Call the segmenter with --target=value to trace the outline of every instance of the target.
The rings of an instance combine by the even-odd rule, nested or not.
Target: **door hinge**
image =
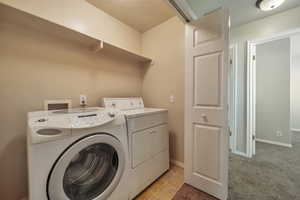
[[[256,60],[256,55],[253,55],[252,59],[255,60]]]
[[[230,59],[230,63],[232,66],[233,62],[232,59]]]
[[[232,132],[230,126],[229,129],[229,136],[232,136]]]
[[[255,135],[252,135],[252,140],[255,140],[256,139]]]

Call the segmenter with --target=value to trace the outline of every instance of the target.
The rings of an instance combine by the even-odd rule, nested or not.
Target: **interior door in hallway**
[[[228,33],[229,29],[228,14],[225,9],[220,9],[198,20],[186,25],[186,83],[185,126],[185,182],[220,199],[226,200],[228,191],[228,163],[229,139],[227,117],[227,75],[228,53],[229,46],[228,43]]]

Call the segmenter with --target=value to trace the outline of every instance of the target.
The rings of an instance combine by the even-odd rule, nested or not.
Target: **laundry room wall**
[[[171,159],[182,163],[184,160],[184,57],[185,53],[184,49],[185,39],[185,32],[184,25],[176,16],[167,21],[149,30],[142,34],[142,53],[146,56],[153,58],[154,62],[152,66],[146,68],[144,76],[143,87],[143,95],[146,105],[152,107],[160,107],[167,108],[169,111],[170,149]],[[170,103],[170,96],[174,96],[174,103]]]
[[[37,26],[35,28],[26,26],[15,21],[4,21],[0,18],[0,100],[0,200],[18,200],[27,195],[26,133],[26,113],[30,111],[42,110],[44,99],[68,98],[72,100],[75,107],[79,106],[79,95],[84,94],[88,96],[88,106],[99,106],[101,97],[109,96],[112,97],[142,96],[142,90],[143,68],[139,63],[128,58],[119,55],[109,54],[104,51],[94,53],[80,44],[66,39],[62,36],[53,35],[42,29]]]

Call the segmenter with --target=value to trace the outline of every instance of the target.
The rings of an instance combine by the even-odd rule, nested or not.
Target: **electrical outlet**
[[[82,106],[86,106],[87,104],[87,96],[85,95],[80,95],[80,105]]]
[[[278,137],[282,137],[283,135],[281,131],[276,131],[276,136]]]

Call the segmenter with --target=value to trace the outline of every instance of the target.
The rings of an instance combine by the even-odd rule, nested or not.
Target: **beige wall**
[[[169,126],[171,142],[170,145],[171,158],[181,162],[184,160],[184,83],[184,24],[176,17],[174,17],[169,20],[149,30],[142,35],[142,51],[143,55],[151,57],[154,61],[154,65],[145,70],[143,86],[143,97],[147,106],[156,107],[163,107],[169,109]],[[169,101],[169,97],[172,93],[175,98],[175,103],[171,104]]]
[[[106,42],[138,54],[141,52],[141,34],[136,30],[121,22],[85,1],[85,0],[11,0],[0,0],[0,2],[42,18],[55,23],[69,28]]]
[[[256,131],[256,138],[274,142],[278,142],[291,145],[290,120],[290,38],[285,38],[257,45],[256,48]],[[277,135],[278,130],[281,132],[281,136]]]
[[[7,200],[18,200],[27,194],[27,179],[26,148],[25,144],[26,132],[26,112],[43,109],[43,100],[47,99],[64,98],[72,98],[74,106],[78,106],[80,94],[87,94],[89,106],[99,106],[100,98],[104,96],[140,96],[142,93],[142,78],[143,68],[137,63],[128,59],[107,54],[105,52],[93,53],[86,48],[73,41],[68,41],[46,33],[27,28],[20,25],[6,24],[0,21],[0,100],[0,183],[0,199]]]

